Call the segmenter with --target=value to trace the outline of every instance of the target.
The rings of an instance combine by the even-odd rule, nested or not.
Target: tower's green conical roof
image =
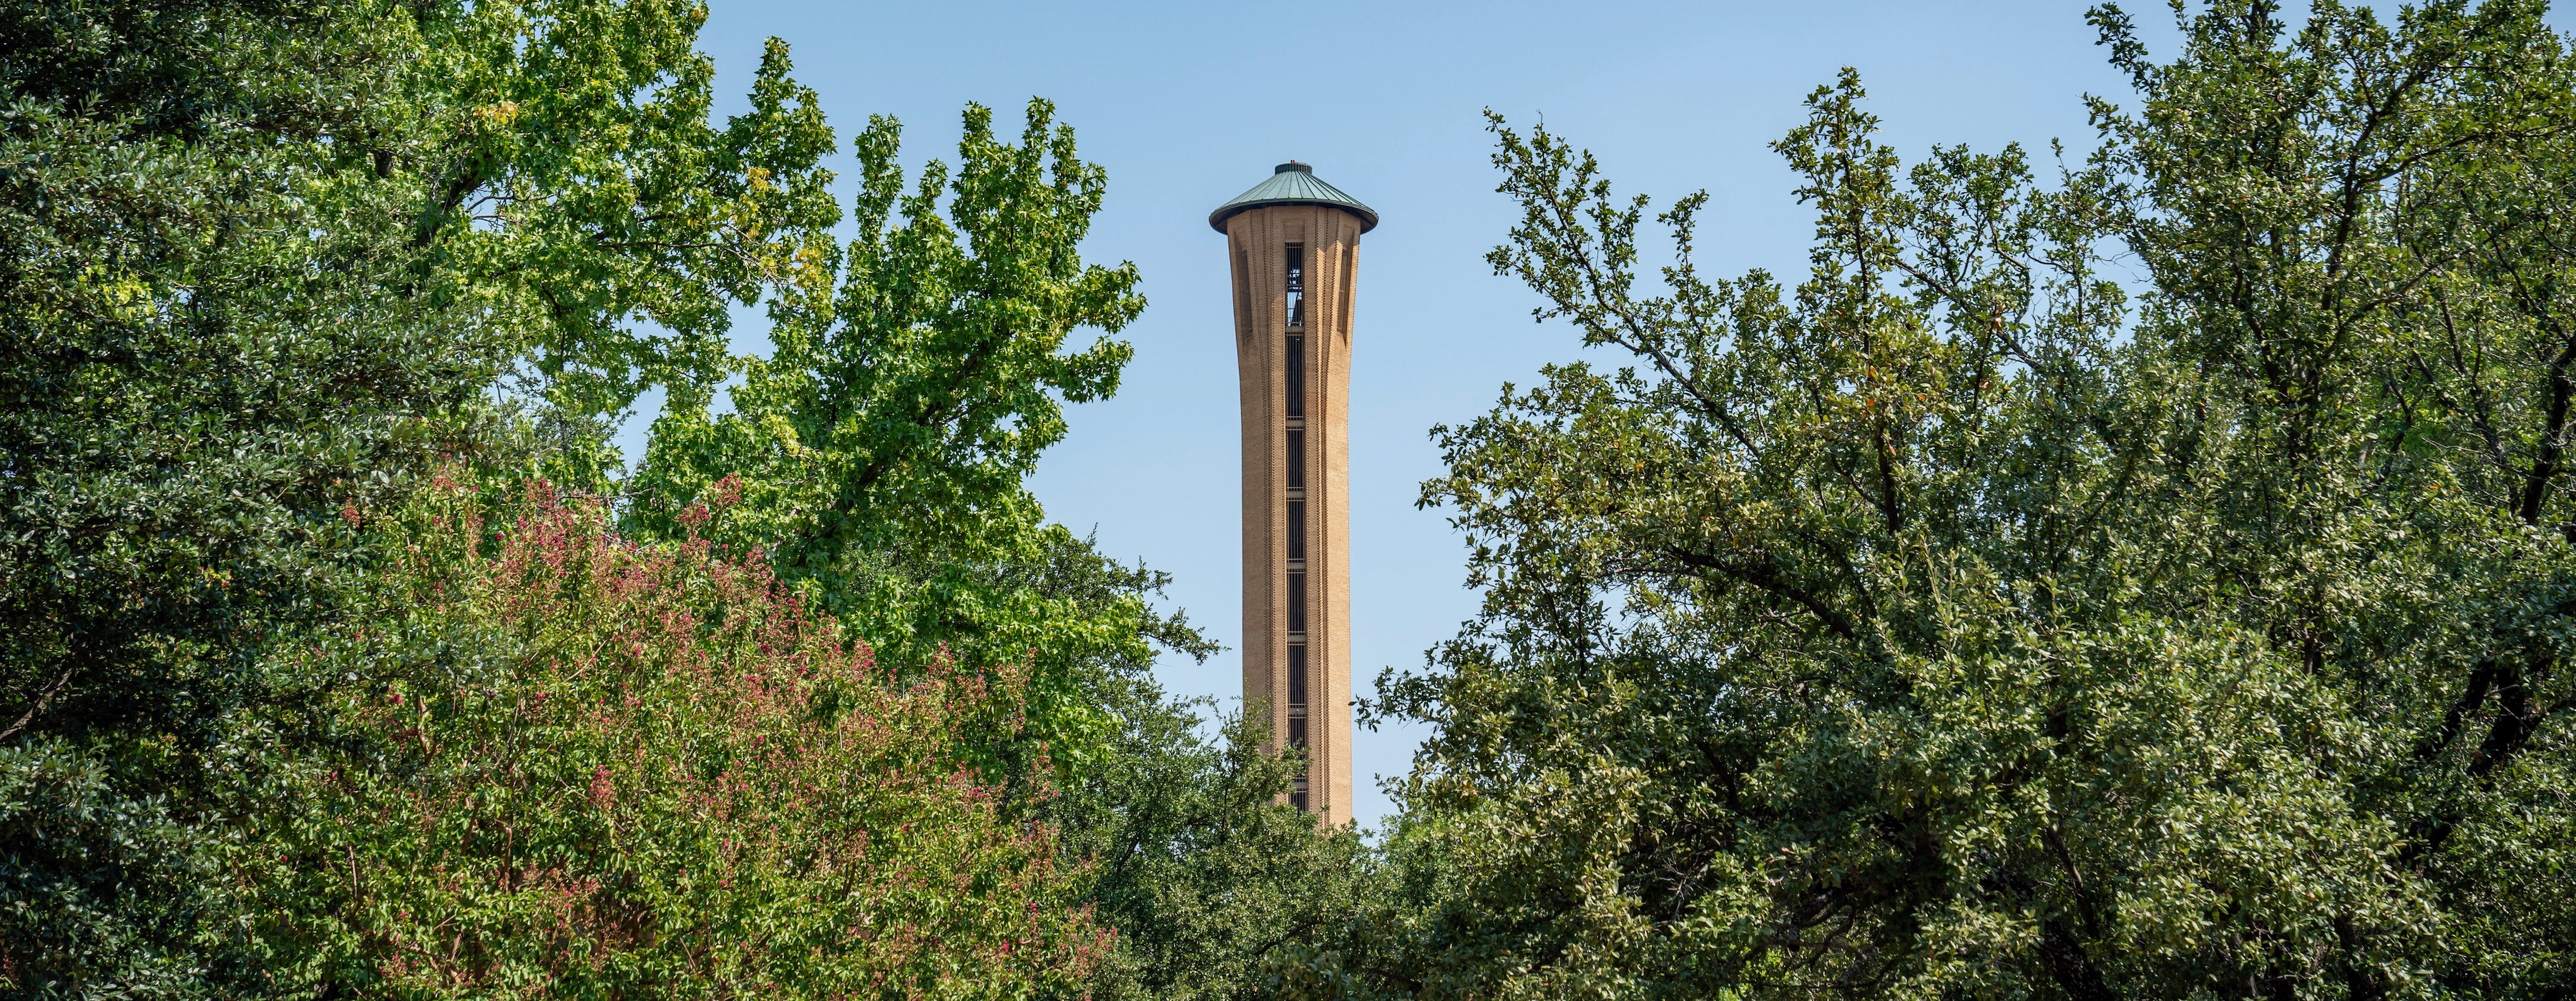
[[[1362,233],[1372,230],[1379,221],[1375,211],[1331,185],[1313,176],[1310,165],[1292,161],[1276,167],[1273,177],[1219,206],[1209,217],[1210,226],[1220,232],[1225,232],[1225,221],[1235,214],[1257,207],[1306,204],[1331,206],[1351,212],[1362,220]]]

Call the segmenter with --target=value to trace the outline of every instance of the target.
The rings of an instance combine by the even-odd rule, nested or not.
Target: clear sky
[[[2044,164],[2051,138],[2086,148],[2085,92],[2129,103],[2123,78],[2106,67],[2079,2],[1523,3],[837,3],[820,0],[716,0],[700,44],[718,61],[720,114],[737,110],[766,36],[781,37],[845,138],[877,112],[905,122],[907,159],[952,158],[964,102],[989,104],[1008,133],[1030,95],[1052,99],[1110,185],[1085,256],[1139,265],[1149,308],[1123,335],[1137,350],[1116,399],[1072,409],[1070,438],[1047,456],[1034,487],[1055,520],[1096,533],[1103,550],[1175,573],[1171,599],[1231,649],[1203,664],[1167,657],[1158,674],[1174,693],[1240,698],[1237,389],[1223,237],[1207,228],[1206,214],[1292,157],[1382,213],[1383,224],[1362,241],[1350,400],[1353,683],[1364,698],[1381,667],[1412,668],[1474,612],[1476,596],[1463,588],[1463,545],[1439,511],[1415,508],[1420,483],[1442,468],[1426,431],[1488,410],[1504,382],[1530,383],[1541,364],[1583,355],[1570,329],[1531,322],[1534,295],[1481,262],[1516,216],[1496,186],[1481,110],[1491,108],[1524,125],[1540,120],[1600,154],[1615,184],[1665,201],[1700,188],[1711,192],[1700,239],[1704,271],[1802,273],[1811,224],[1771,143],[1801,118],[1803,96],[1847,65],[1859,69],[1890,142],[1912,160],[1934,143],[1992,149],[2018,140]],[[1373,778],[1405,772],[1420,734],[1392,728],[1356,738],[1357,818],[1372,827],[1393,807]],[[2175,37],[2162,2],[2129,3],[2160,58]],[[760,314],[740,313],[739,351],[763,350]]]

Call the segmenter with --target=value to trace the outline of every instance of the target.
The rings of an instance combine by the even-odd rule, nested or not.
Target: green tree
[[[420,997],[702,995],[1012,997],[1077,990],[1104,944],[1076,900],[1081,871],[1058,868],[1050,828],[1020,823],[1005,811],[1000,789],[957,766],[951,748],[966,731],[1015,726],[1022,694],[1014,671],[962,672],[944,662],[899,681],[878,670],[868,647],[796,601],[757,558],[729,558],[702,540],[644,547],[615,536],[597,504],[560,502],[540,483],[485,518],[469,487],[438,491],[380,528],[403,543],[364,615],[286,654],[300,669],[354,679],[328,699],[333,752],[299,758],[287,808],[261,842],[280,856],[260,886],[262,943],[280,959],[270,993]]]
[[[1293,759],[1264,752],[1259,715],[1222,716],[1217,740],[1202,735],[1201,705],[1176,704],[1148,691],[1103,703],[1119,712],[1123,721],[1100,764],[1075,774],[1047,814],[1061,826],[1066,854],[1089,863],[1086,893],[1098,921],[1117,930],[1120,946],[1094,978],[1091,995],[1101,998],[1212,999],[1261,997],[1274,970],[1303,944],[1336,928],[1368,892],[1377,873],[1355,828],[1327,829],[1285,801],[1298,769]]]
[[[1157,584],[1141,570],[1122,570],[1060,526],[1050,525],[1024,483],[1042,452],[1065,435],[1062,405],[1109,396],[1133,349],[1108,337],[1142,310],[1133,267],[1085,265],[1077,250],[1104,193],[1105,172],[1078,159],[1071,128],[1054,124],[1050,105],[1033,100],[1017,145],[995,137],[988,110],[970,105],[955,167],[934,160],[909,184],[898,162],[900,126],[880,117],[854,141],[861,181],[854,239],[820,263],[839,287],[813,281],[772,304],[771,356],[746,360],[728,412],[713,415],[706,395],[676,396],[654,427],[629,524],[642,533],[669,536],[674,518],[719,481],[739,482],[744,498],[710,531],[728,544],[766,547],[779,568],[875,642],[890,665],[925,664],[943,649],[978,665],[1034,659],[1033,736],[1076,759],[1106,739],[1111,721],[1087,701],[1106,673],[1142,671],[1157,640],[1202,656],[1210,648],[1180,620],[1163,621],[1144,599]],[[1067,353],[1066,340],[1081,326],[1104,332],[1089,345]]]
[[[1248,997],[1283,945],[1336,921],[1366,877],[1356,832],[1323,830],[1282,802],[1292,768],[1238,726],[1211,742],[1194,707],[1171,702],[1149,677],[1158,650],[1203,658],[1217,648],[1177,614],[1155,609],[1166,575],[1115,561],[1046,516],[1024,483],[1042,454],[1066,434],[1063,406],[1110,396],[1133,349],[1110,337],[1142,310],[1134,267],[1086,265],[1078,252],[1104,191],[1105,172],[1078,159],[1073,132],[1033,100],[1017,144],[995,137],[987,110],[969,107],[955,167],[934,160],[909,182],[898,164],[898,123],[876,118],[853,144],[860,160],[857,235],[825,265],[838,271],[837,291],[809,282],[771,306],[773,353],[742,361],[745,377],[720,415],[707,395],[679,395],[656,424],[625,523],[642,535],[670,538],[694,531],[677,520],[712,489],[740,496],[707,531],[729,545],[764,548],[783,574],[871,639],[896,673],[954,657],[973,665],[1022,664],[1028,671],[1028,728],[976,734],[964,751],[985,768],[1062,792],[1014,797],[1029,816],[1061,826],[1065,865],[1091,867],[1086,898],[1119,942],[1088,988],[1103,997]],[[1090,343],[1066,349],[1079,328],[1101,331]]]
[[[1658,289],[1640,277],[1646,201],[1615,198],[1595,162],[1553,134],[1496,127],[1504,186],[1525,214],[1493,259],[1594,344],[1631,353],[1634,367],[1558,366],[1484,418],[1439,432],[1451,469],[1423,491],[1471,535],[1484,612],[1421,673],[1385,679],[1378,708],[1436,725],[1405,788],[1398,891],[1293,979],[1304,993],[1474,997],[1784,995],[2556,997],[2576,986],[2568,657],[2575,514],[2562,453],[2571,388],[2559,231],[2576,200],[2568,49],[2531,3],[2428,3],[2393,20],[2323,2],[2295,29],[2256,0],[2187,15],[2176,59],[2154,64],[2115,7],[2092,14],[2139,93],[2135,112],[2095,101],[2101,150],[2042,185],[2022,152],[1940,148],[1909,170],[1876,136],[1853,75],[1814,95],[1809,121],[1778,143],[1818,221],[1806,279],[1708,279],[1692,266],[1696,194],[1658,214],[1675,241]],[[2134,296],[2106,277],[2102,257],[2123,251],[2144,266]]]
[[[319,680],[277,674],[263,655],[283,637],[331,621],[371,555],[339,514],[395,501],[434,453],[468,448],[496,375],[517,369],[557,426],[581,429],[549,462],[577,478],[606,464],[596,427],[652,381],[692,385],[721,378],[722,306],[794,271],[832,215],[818,163],[830,138],[775,47],[753,91],[753,110],[718,129],[707,124],[709,64],[689,46],[704,9],[658,2],[279,4],[204,2],[0,4],[0,166],[0,547],[0,856],[0,975],[14,988],[66,996],[210,990],[252,975],[219,881],[203,880],[240,783],[269,765],[270,750],[236,740],[251,716],[294,717]]]
[[[213,839],[202,813],[231,719],[274,696],[278,681],[255,666],[267,639],[314,616],[349,557],[339,507],[378,492],[436,435],[422,420],[457,406],[494,352],[445,322],[414,323],[382,286],[411,280],[399,207],[387,199],[314,203],[336,157],[318,136],[355,126],[366,91],[392,74],[373,33],[263,4],[83,7],[20,3],[0,12],[9,94],[0,146],[0,391],[11,403],[0,416],[0,565],[0,740],[11,793],[0,810],[8,866],[0,883],[0,967],[11,988],[65,995],[180,992],[238,971],[237,956],[213,947],[225,897],[205,881]],[[381,224],[315,232],[341,214]]]

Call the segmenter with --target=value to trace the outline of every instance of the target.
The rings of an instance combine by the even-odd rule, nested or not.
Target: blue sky
[[[992,105],[1007,132],[1030,95],[1050,98],[1111,182],[1085,256],[1138,264],[1149,309],[1121,335],[1137,349],[1117,399],[1073,408],[1071,437],[1049,454],[1034,487],[1056,521],[1095,532],[1103,550],[1175,573],[1171,600],[1231,648],[1240,632],[1236,390],[1223,238],[1205,225],[1206,213],[1294,157],[1383,215],[1362,246],[1353,356],[1351,467],[1354,683],[1364,697],[1381,667],[1412,668],[1474,612],[1476,596],[1462,587],[1464,546],[1439,512],[1415,509],[1419,483],[1441,469],[1427,429],[1483,413],[1506,382],[1530,383],[1540,365],[1584,355],[1570,329],[1531,322],[1532,294],[1481,262],[1516,216],[1499,194],[1481,113],[1488,107],[1523,125],[1540,121],[1598,153],[1619,188],[1668,200],[1704,187],[1703,270],[1801,273],[1811,224],[1771,143],[1802,117],[1801,98],[1846,65],[1859,69],[1888,140],[1911,160],[1935,143],[1993,149],[2018,140],[2043,159],[2053,137],[2081,150],[2090,137],[2080,96],[2088,92],[2126,103],[2124,80],[2105,65],[2078,2],[1528,3],[831,3],[818,0],[715,0],[700,43],[719,65],[720,113],[737,109],[767,36],[781,37],[844,136],[880,112],[905,122],[907,159],[951,158],[964,102]],[[1358,819],[1372,826],[1392,807],[1372,776],[1402,774],[1420,734],[1390,728],[1357,736]],[[1167,658],[1158,674],[1172,692],[1237,700],[1240,668],[1231,651],[1202,664]],[[2130,3],[2158,57],[2169,54],[2173,32],[2161,2]],[[756,310],[741,313],[737,350],[765,348]]]

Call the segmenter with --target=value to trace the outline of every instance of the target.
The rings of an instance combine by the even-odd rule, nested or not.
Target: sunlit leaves
[[[1504,186],[1525,213],[1491,263],[1537,291],[1592,344],[1626,349],[1636,367],[1557,366],[1483,418],[1438,432],[1450,469],[1423,492],[1470,535],[1484,614],[1422,673],[1387,678],[1378,711],[1436,723],[1406,792],[1405,858],[1453,889],[1374,913],[1364,934],[1317,958],[1316,992],[1528,997],[1872,994],[1895,996],[2548,996],[2574,978],[2556,871],[2566,868],[2570,524],[2563,462],[2571,349],[2561,301],[2570,79],[2562,44],[2524,3],[2370,13],[2322,3],[2297,27],[2264,3],[2223,3],[2183,20],[2183,51],[2152,63],[2116,9],[2093,18],[2140,89],[2134,113],[2096,101],[2101,147],[2044,182],[2023,152],[1937,148],[1910,169],[1879,139],[1853,74],[1810,98],[1810,118],[1778,144],[1818,222],[1805,280],[1707,280],[1691,264],[1698,195],[1661,212],[1677,251],[1653,283],[1639,266],[1647,201],[1616,199],[1595,162],[1555,134],[1496,127]],[[2134,302],[2099,261],[2116,250],[2146,265]]]
[[[1024,680],[1009,669],[963,673],[947,662],[901,677],[878,669],[868,647],[797,603],[756,558],[725,557],[700,540],[650,548],[615,537],[598,508],[560,502],[540,485],[485,520],[464,490],[452,488],[392,520],[407,555],[388,571],[366,616],[290,655],[307,671],[346,678],[327,701],[336,749],[298,762],[299,785],[265,842],[281,853],[263,929],[281,952],[307,951],[316,976],[340,989],[418,997],[567,994],[842,996],[855,992],[1002,998],[1078,990],[1107,943],[1074,901],[1081,872],[1059,867],[1050,829],[1011,818],[996,781],[963,768],[951,753],[968,732],[1017,726]]]

